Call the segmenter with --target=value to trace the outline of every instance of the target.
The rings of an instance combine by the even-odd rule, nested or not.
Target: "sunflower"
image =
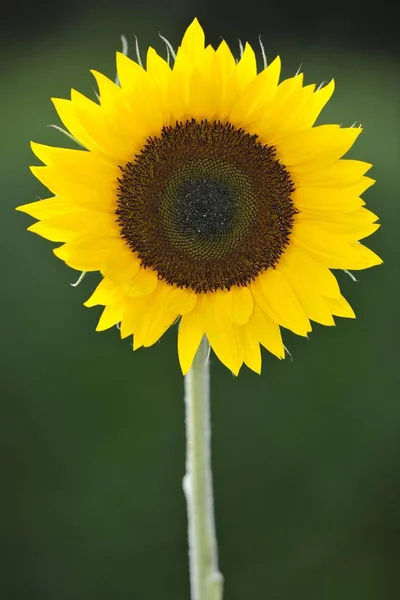
[[[333,80],[322,88],[303,84],[302,73],[279,83],[280,57],[258,72],[254,50],[247,43],[237,62],[224,40],[215,50],[205,43],[203,30],[195,19],[185,33],[172,66],[149,47],[144,67],[118,52],[117,57],[118,84],[93,70],[99,90],[98,104],[72,89],[71,99],[53,99],[58,116],[82,149],[56,148],[32,143],[33,152],[45,165],[32,167],[32,172],[55,196],[18,208],[39,220],[28,229],[52,241],[63,243],[53,252],[70,267],[81,271],[99,271],[103,278],[85,306],[105,306],[96,330],[104,330],[120,323],[121,338],[133,335],[133,348],[151,346],[179,319],[178,352],[183,373],[187,373],[204,334],[221,362],[237,375],[243,363],[259,374],[261,368],[260,344],[279,358],[286,356],[280,327],[305,337],[311,330],[311,321],[334,326],[334,316],[354,318],[353,310],[342,295],[332,269],[363,269],[382,263],[379,257],[359,242],[378,228],[377,217],[365,208],[360,195],[375,182],[364,174],[372,167],[368,163],[342,158],[361,133],[361,128],[313,124],[335,89]]]

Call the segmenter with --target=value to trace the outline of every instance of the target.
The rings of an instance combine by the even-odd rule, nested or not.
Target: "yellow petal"
[[[350,149],[361,132],[361,128],[341,128],[337,125],[323,125],[294,133],[291,138],[288,137],[277,146],[277,154],[280,160],[285,166],[290,167],[290,172],[295,174],[316,171],[337,161]]]
[[[237,94],[237,76],[236,63],[227,43],[223,40],[218,47],[215,53],[215,71],[219,89],[218,119],[222,121],[228,119],[230,110]]]
[[[155,90],[155,80],[149,76],[143,69],[139,71],[140,75],[129,80],[129,87],[125,84],[122,88],[96,71],[91,71],[96,79],[99,88],[101,105],[105,126],[110,139],[110,144],[112,148],[118,147],[119,164],[129,161],[142,147],[148,137],[159,134],[163,123],[163,110],[166,104],[165,89]],[[112,154],[117,156],[115,149]]]
[[[74,178],[73,171],[63,171],[58,168],[51,166],[35,166],[30,168],[35,177],[56,195],[69,200],[71,204],[80,207],[95,210],[99,212],[114,212],[116,207],[116,195],[117,181],[107,179],[107,177],[95,179],[87,178]]]
[[[134,332],[134,349],[143,346],[150,346],[156,342],[164,333],[177,319],[182,314],[191,312],[196,306],[197,298],[195,294],[190,291],[170,286],[161,281],[156,291],[149,297],[145,307],[142,311],[139,321],[135,323]]]
[[[277,269],[283,269],[286,273],[289,271],[294,274],[303,281],[306,286],[312,291],[328,297],[336,297],[340,295],[340,290],[336,278],[326,266],[311,256],[306,252],[295,246],[291,245],[285,252],[281,258]]]
[[[382,259],[373,252],[358,242],[354,242],[350,243],[337,234],[330,233],[311,223],[302,223],[296,222],[296,227],[292,235],[292,243],[298,248],[310,254],[323,264],[330,268],[337,269],[350,269],[354,270],[363,269],[378,265],[382,263]]]
[[[197,295],[192,290],[180,288],[176,286],[171,286],[164,283],[163,286],[165,289],[162,301],[166,309],[178,315],[184,315],[193,311],[197,303]]]
[[[40,144],[35,142],[31,142],[31,148],[35,155],[44,163],[61,169],[70,171],[72,177],[87,177],[91,178],[96,177],[113,179],[119,175],[119,171],[118,166],[109,161],[106,157],[88,151],[56,147]]]
[[[48,219],[48,221],[39,221],[28,227],[27,230],[32,232],[48,240],[55,242],[65,242],[70,241],[77,237],[70,233],[67,233],[58,227],[55,227],[50,224]]]
[[[347,267],[348,269],[357,270],[368,268],[382,264],[382,259],[375,253],[364,245],[360,243],[356,243],[351,245],[355,252],[354,261],[352,264]]]
[[[320,216],[304,213],[299,215],[296,215],[295,222],[309,223],[318,228],[331,234],[338,235],[342,239],[348,242],[352,242],[357,241],[369,236],[377,230],[381,224],[364,222],[362,221],[358,222],[353,219],[346,221],[346,214],[343,215],[342,220],[330,220],[329,215],[318,217]]]
[[[74,105],[71,100],[56,98],[51,98],[60,119],[72,136],[86,148],[89,150],[95,150],[99,151],[101,150],[96,143],[90,136],[76,114]]]
[[[330,99],[334,91],[335,87],[335,83],[333,78],[328,84],[319,89],[313,94],[311,102],[305,108],[304,113],[305,113],[301,120],[302,127],[312,127],[317,119],[320,113],[324,107]]]
[[[189,90],[189,99],[188,103],[192,117],[199,120],[205,119],[212,120],[218,113],[221,100],[222,89],[219,81],[214,76],[213,70],[211,68],[204,73],[199,67],[195,67],[192,74]]]
[[[302,222],[296,221],[292,235],[292,239],[294,244],[301,249],[311,254],[324,264],[330,268],[347,269],[353,268],[356,261],[356,254],[353,246],[345,241],[339,235],[331,233],[310,222]]]
[[[355,160],[343,159],[315,171],[302,172],[300,177],[295,179],[296,187],[314,187],[314,186],[327,188],[334,186],[342,187],[357,183],[362,177],[372,166],[370,163]]]
[[[256,105],[252,111],[248,116],[248,121],[246,129],[251,133],[257,134],[261,142],[270,145],[275,145],[280,141],[285,132],[289,135],[290,140],[293,136],[295,131],[301,128],[301,124],[296,126],[290,123],[298,114],[307,97],[312,94],[312,90],[308,89],[302,88],[303,80],[303,74],[299,73],[295,77],[284,80],[278,85],[277,79],[274,84],[269,89],[261,104]],[[275,61],[280,71],[280,62],[279,57]],[[268,68],[274,66],[273,62]]]
[[[165,97],[166,92],[171,75],[171,69],[167,62],[161,57],[157,53],[153,48],[149,47],[147,54],[146,63],[147,71],[162,95]]]
[[[123,242],[118,239],[106,238],[108,239],[101,239],[78,241],[69,242],[53,250],[54,254],[69,266],[80,271],[92,271],[101,270],[103,264],[111,254],[117,252]]]
[[[216,64],[219,65],[221,74],[229,86],[229,80],[236,82],[236,63],[228,44],[223,39],[215,52],[216,58]]]
[[[140,261],[136,254],[130,250],[127,246],[123,246],[116,252],[108,257],[104,262],[101,269],[102,274],[118,284],[126,284],[134,278],[138,272],[140,267]]]
[[[358,208],[362,207],[365,203],[359,196],[374,183],[374,180],[364,176],[360,181],[355,184],[342,188],[335,187],[331,188],[325,187],[302,187],[295,189],[292,195],[293,202],[298,209],[302,211],[318,214],[333,214],[350,212]]]
[[[95,70],[90,70],[95,79],[98,86],[99,94],[99,100],[102,107],[106,109],[114,109],[117,102],[119,103],[123,102],[123,99],[121,87],[107,77],[103,74]]]
[[[291,84],[287,89],[284,98],[279,98],[281,88],[286,82],[281,83],[276,94],[265,108],[265,114],[262,119],[260,125],[260,135],[265,140],[268,145],[278,146],[287,139],[292,139],[295,132],[306,128],[304,123],[307,119],[307,108],[311,105],[313,93],[315,88],[314,84],[302,87],[302,74],[299,74],[290,80]]]
[[[135,146],[140,147],[149,136],[155,135],[159,135],[163,122],[163,109],[165,102],[165,94],[161,93],[156,84],[156,80],[139,65],[121,53],[117,53],[117,69],[119,78],[123,93],[126,95],[126,101],[130,108],[133,127],[132,133],[129,137],[136,138]]]
[[[257,63],[255,54],[251,46],[246,42],[243,53],[237,65],[237,73],[238,83],[239,89],[245,89],[250,83],[257,75]]]
[[[98,305],[106,305],[110,303],[114,302],[120,292],[118,286],[113,282],[107,278],[103,278],[94,291],[88,300],[84,302],[84,306],[88,307],[92,307]]]
[[[269,351],[282,360],[285,356],[285,351],[282,339],[279,325],[262,311],[261,307],[256,302],[253,313],[249,322],[244,328],[251,337],[256,339]]]
[[[218,291],[215,295],[215,301],[219,303],[222,310],[230,320],[239,325],[243,325],[249,321],[252,313],[254,304],[253,297],[250,291],[247,287],[242,287],[234,286],[228,291]]]
[[[129,298],[125,300],[123,313],[121,321],[120,334],[122,339],[132,335],[139,326],[143,318],[143,314],[144,314],[148,305],[148,296],[140,296],[142,297]]]
[[[326,299],[329,307],[333,314],[341,317],[350,318],[355,318],[355,314],[353,310],[349,304],[343,296],[340,296],[336,298],[330,298]]]
[[[150,296],[147,304],[141,316],[140,321],[134,331],[134,349],[143,346],[148,347],[154,344],[176,320],[178,315],[164,300],[165,295],[168,295],[168,286],[164,285],[160,285],[158,290]]]
[[[250,369],[259,374],[261,373],[261,352],[259,343],[258,338],[254,336],[252,331],[247,325],[242,328],[242,337],[244,345],[244,362]]]
[[[196,309],[182,316],[179,323],[178,340],[178,355],[183,375],[186,375],[190,369],[195,355],[205,332],[204,321],[203,323],[201,308],[196,307]]]
[[[107,305],[104,309],[98,323],[96,327],[96,331],[103,331],[110,328],[114,326],[121,321],[122,316],[123,312],[123,304],[116,304],[114,305]]]
[[[140,65],[124,54],[120,52],[117,52],[116,57],[118,77],[121,87],[127,91],[136,91],[143,83],[147,77],[147,73]]]
[[[331,223],[342,223],[348,225],[352,225],[357,226],[362,224],[365,225],[374,223],[380,218],[375,214],[369,210],[364,207],[361,207],[350,212],[343,213],[331,214],[327,217]]]
[[[335,322],[332,315],[326,299],[318,295],[309,294],[303,289],[295,287],[295,292],[299,299],[301,305],[308,318],[325,326],[334,326]]]
[[[301,305],[304,312],[308,318],[314,321],[327,326],[335,325],[331,312],[325,299],[317,292],[313,289],[308,287],[307,281],[302,277],[302,273],[292,269],[288,269],[281,266],[280,271],[284,276],[294,291]]]
[[[54,216],[31,225],[28,229],[52,241],[72,241],[81,238],[85,239],[90,238],[112,237],[119,238],[119,229],[115,221],[115,217],[106,213],[99,213],[82,210],[78,212],[70,212],[66,214],[58,215]]]
[[[23,212],[37,219],[46,219],[58,215],[67,213],[77,209],[76,205],[72,205],[70,201],[57,197],[52,197],[52,198],[40,200],[16,207],[16,210]]]
[[[74,106],[75,115],[95,145],[94,150],[97,148],[101,153],[107,157],[114,159],[119,164],[125,164],[131,157],[131,151],[135,146],[128,137],[121,136],[121,132],[117,131],[110,127],[107,113],[102,106],[98,105],[76,90],[71,90],[71,101]]]
[[[130,282],[124,286],[124,290],[126,294],[130,297],[142,296],[146,296],[153,293],[157,289],[158,280],[157,273],[149,268],[140,268],[138,272]]]
[[[171,115],[171,120],[182,121],[191,117],[191,112],[189,104],[190,90],[190,83],[193,71],[195,66],[190,59],[190,58],[182,48],[177,54],[171,76],[167,94],[168,105]]]
[[[123,160],[121,156],[115,140],[114,144],[111,136],[105,125],[104,118],[104,114],[100,106],[82,94],[73,89],[71,91],[71,100],[52,99],[52,100],[60,118],[72,134],[76,138],[83,143],[85,147],[92,151],[96,151],[104,155]]]
[[[237,375],[243,362],[244,351],[240,327],[228,319],[221,309],[219,302],[215,300],[214,294],[206,294],[206,299],[203,306],[203,315],[207,337],[213,350],[221,362],[225,365],[236,375]]]
[[[233,124],[240,126],[252,119],[254,114],[272,97],[276,90],[280,74],[281,64],[280,57],[277,57],[267,68],[260,72],[238,96],[233,105],[229,117]]]
[[[286,280],[278,270],[270,269],[257,278],[252,287],[253,294],[256,301],[267,315],[278,323],[299,335],[306,336],[311,330],[311,326],[297,298],[292,289]]]
[[[136,145],[131,142],[138,137],[142,138],[143,132],[143,124],[144,116],[135,110],[137,104],[131,105],[131,95],[124,90],[113,81],[93,69],[91,72],[95,78],[99,91],[100,103],[106,129],[112,138],[112,143],[116,142],[120,144],[120,156],[122,151],[124,157],[128,152],[132,152]]]
[[[178,55],[182,48],[186,54],[192,62],[196,64],[200,59],[201,61],[201,56],[204,51],[205,43],[205,37],[204,32],[196,17],[186,30],[181,43],[180,49],[178,49]]]

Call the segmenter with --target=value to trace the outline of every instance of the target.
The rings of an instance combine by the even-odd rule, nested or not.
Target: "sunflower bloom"
[[[179,319],[178,352],[183,374],[187,373],[204,334],[217,356],[235,375],[244,363],[258,374],[261,369],[260,344],[279,358],[286,356],[280,327],[306,337],[311,330],[311,321],[334,326],[334,316],[354,318],[354,312],[342,295],[332,269],[363,269],[382,263],[379,257],[359,242],[379,228],[376,215],[366,209],[360,195],[375,182],[365,174],[372,165],[355,160],[342,159],[361,133],[361,128],[313,124],[335,89],[333,81],[320,89],[303,83],[302,73],[279,83],[280,67],[279,57],[258,73],[254,50],[247,44],[237,62],[224,40],[216,50],[205,44],[203,31],[196,19],[185,33],[172,66],[149,47],[144,68],[119,52],[117,56],[118,85],[97,71],[93,71],[99,90],[98,104],[72,89],[71,99],[53,99],[58,116],[83,149],[63,149],[32,143],[33,152],[45,165],[32,167],[34,174],[54,196],[18,208],[39,220],[28,229],[52,241],[63,243],[53,252],[70,267],[81,271],[99,271],[103,278],[85,306],[105,306],[96,330],[104,330],[120,323],[121,338],[133,335],[133,349],[152,345]]]

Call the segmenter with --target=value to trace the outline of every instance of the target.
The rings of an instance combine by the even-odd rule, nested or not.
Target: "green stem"
[[[209,346],[204,336],[195,357],[191,369],[185,378],[186,432],[186,472],[183,485],[187,503],[188,519],[188,526],[191,596],[191,600],[222,600],[223,579],[218,567],[218,558],[214,516],[211,459],[210,395],[208,358]]]

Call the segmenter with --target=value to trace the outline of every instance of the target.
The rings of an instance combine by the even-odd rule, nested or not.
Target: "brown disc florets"
[[[159,137],[149,138],[140,152],[120,170],[116,213],[121,235],[132,250],[138,254],[143,267],[155,270],[160,278],[169,284],[192,289],[198,293],[227,289],[234,285],[245,286],[262,272],[276,264],[289,242],[295,211],[291,198],[294,187],[289,174],[276,157],[275,149],[260,143],[256,135],[252,135],[227,123],[192,120],[163,128]]]

